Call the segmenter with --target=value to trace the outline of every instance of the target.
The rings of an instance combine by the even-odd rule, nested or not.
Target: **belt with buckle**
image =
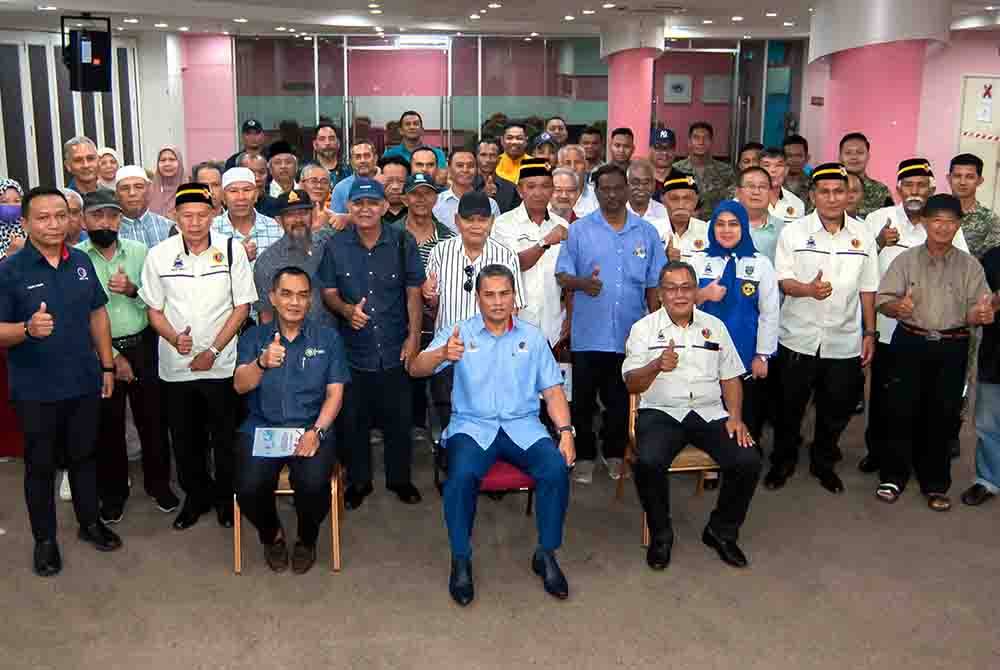
[[[966,327],[961,327],[942,330],[930,330],[917,327],[903,322],[899,322],[900,327],[907,332],[923,337],[929,341],[938,341],[946,339],[966,339],[970,337],[970,330]]]
[[[142,341],[143,336],[143,332],[142,332],[131,335],[129,335],[116,338],[112,338],[112,344],[114,348],[120,351],[124,349],[131,349],[139,346]]]

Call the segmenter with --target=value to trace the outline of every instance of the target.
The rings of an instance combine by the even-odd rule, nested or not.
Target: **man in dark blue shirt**
[[[64,244],[69,217],[67,200],[57,189],[35,188],[22,201],[23,220],[29,238],[22,251],[0,263],[0,346],[7,348],[11,397],[22,424],[25,440],[25,494],[35,544],[34,569],[39,576],[53,576],[61,570],[61,559],[56,541],[56,516],[54,498],[56,463],[66,461],[81,538],[103,552],[119,549],[122,540],[100,521],[96,480],[96,437],[101,398],[111,397],[114,386],[110,321],[105,306],[108,300],[88,255]]]
[[[356,177],[348,194],[348,209],[353,225],[330,239],[319,272],[325,305],[337,316],[351,369],[352,383],[346,394],[341,429],[350,458],[348,462],[349,486],[345,496],[345,508],[354,509],[372,492],[371,452],[367,432],[374,423],[383,429],[386,439],[386,486],[406,504],[416,504],[422,499],[411,481],[412,445],[410,431],[412,422],[411,389],[408,367],[419,351],[422,314],[421,286],[426,275],[412,234],[396,226],[382,226],[381,219],[387,208],[382,185],[370,177]]]
[[[276,511],[274,491],[283,465],[289,466],[298,520],[298,538],[292,556],[293,571],[298,574],[306,573],[316,561],[316,543],[320,526],[330,509],[330,482],[336,458],[333,424],[342,404],[344,386],[350,379],[341,340],[337,331],[307,318],[312,298],[312,283],[308,274],[298,267],[288,266],[275,273],[269,297],[276,319],[270,323],[253,327],[238,342],[238,364],[233,378],[236,392],[248,395],[249,415],[240,428],[238,500],[243,511],[257,528],[270,567],[278,573],[287,569],[289,559],[285,536]],[[262,455],[264,439],[277,428],[300,429],[292,456]]]

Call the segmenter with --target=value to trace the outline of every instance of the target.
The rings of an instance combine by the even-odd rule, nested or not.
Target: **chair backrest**
[[[692,446],[686,446],[677,456],[669,468],[669,472],[684,472],[714,470],[719,468],[718,464],[706,453]],[[630,394],[629,401],[628,432],[628,442],[626,452],[630,463],[637,455],[638,448],[636,434],[636,422],[640,398],[640,394]]]

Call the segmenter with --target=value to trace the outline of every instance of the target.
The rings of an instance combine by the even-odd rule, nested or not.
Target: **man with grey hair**
[[[654,165],[646,159],[635,159],[630,162],[627,172],[627,179],[629,194],[626,208],[654,226],[662,238],[667,236],[670,228],[669,216],[666,209],[663,205],[652,198],[656,183]]]
[[[330,171],[324,166],[317,163],[307,163],[301,170],[299,181],[301,186],[309,195],[313,203],[313,217],[312,224],[315,229],[332,228],[336,230],[341,230],[347,226],[347,216],[337,216],[330,208],[330,204],[332,189],[330,178]]]
[[[69,188],[60,188],[59,190],[66,198],[69,211],[66,238],[66,242],[67,246],[73,246],[89,238],[86,232],[83,229],[83,198],[79,193]]]
[[[98,160],[97,147],[92,140],[84,136],[78,136],[72,138],[65,143],[63,148],[64,168],[73,176],[67,187],[81,194],[97,191],[98,186]]]
[[[223,196],[222,177],[224,169],[223,165],[214,161],[204,161],[194,166],[192,170],[192,181],[204,184],[208,186],[210,190],[213,204],[213,216],[218,218],[223,212],[224,199]]]
[[[552,171],[553,183],[553,193],[549,203],[549,211],[571,223],[577,218],[573,208],[580,196],[580,180],[578,174],[569,168],[559,167]]]
[[[561,168],[567,168],[577,173],[580,192],[579,197],[573,208],[577,218],[581,218],[598,209],[598,204],[594,190],[588,179],[589,175],[585,151],[581,145],[566,145],[557,152],[557,165]]]

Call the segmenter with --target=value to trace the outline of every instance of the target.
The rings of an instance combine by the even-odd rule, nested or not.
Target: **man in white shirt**
[[[173,525],[179,531],[190,527],[215,505],[220,525],[231,528],[234,465],[233,440],[236,427],[236,397],[232,382],[236,360],[236,332],[246,319],[256,296],[250,265],[242,245],[212,230],[212,197],[208,186],[196,182],[180,185],[175,198],[178,234],[151,248],[144,265],[139,296],[147,306],[150,324],[159,336],[159,372],[167,397],[168,417],[180,483],[186,494],[184,504]],[[207,468],[209,449],[213,453],[215,469],[214,481]]]
[[[462,196],[467,192],[474,190],[474,183],[477,167],[477,159],[475,153],[468,149],[460,148],[453,151],[449,159],[448,168],[451,186],[439,194],[433,210],[434,218],[446,226],[454,232],[458,232],[457,225],[455,220],[459,202]],[[500,209],[496,201],[491,196],[490,201],[491,212],[494,217],[500,216]]]
[[[656,185],[654,167],[647,159],[636,159],[631,161],[627,171],[629,194],[627,209],[652,224],[658,231],[665,230],[669,227],[669,216],[666,209],[663,205],[652,198]]]
[[[924,224],[923,209],[934,190],[932,182],[933,174],[929,162],[921,157],[901,161],[898,167],[896,191],[901,204],[876,210],[867,216],[864,222],[870,233],[876,240],[880,278],[885,276],[893,260],[909,248],[918,247],[926,242],[927,232]],[[897,321],[878,311],[876,323],[879,335],[871,372],[871,382],[865,438],[868,453],[859,463],[859,469],[866,473],[878,473],[881,463],[880,456],[890,437],[890,416],[888,410],[888,393],[889,375],[893,367],[891,342]],[[953,239],[954,247],[968,253],[968,246],[960,228]]]
[[[562,243],[568,235],[569,224],[563,218],[549,212],[548,205],[553,193],[553,178],[544,159],[526,159],[522,162],[519,174],[518,189],[523,204],[497,218],[492,229],[492,237],[517,253],[525,292],[523,299],[525,306],[518,314],[519,318],[540,328],[552,347],[562,338],[563,323],[562,292],[555,277],[555,270]]]
[[[782,488],[797,466],[801,422],[810,397],[816,393],[816,433],[810,451],[810,471],[830,493],[840,493],[845,489],[833,466],[840,457],[838,442],[857,402],[859,385],[864,384],[863,371],[874,355],[876,339],[874,301],[879,281],[876,243],[864,224],[846,215],[847,171],[840,163],[826,163],[814,169],[810,197],[816,209],[812,214],[784,228],[779,238],[776,256],[777,277],[785,297],[780,316],[778,363],[780,369],[782,397],[775,432],[775,445],[764,486],[771,489]]]
[[[629,392],[641,394],[636,426],[637,460],[634,466],[636,487],[647,518],[651,538],[646,561],[653,570],[663,570],[669,563],[674,536],[670,518],[668,469],[679,452],[690,443],[709,454],[720,466],[724,474],[718,502],[703,533],[703,542],[716,550],[723,561],[735,567],[745,567],[749,562],[737,544],[738,532],[745,519],[760,473],[761,459],[741,414],[743,397],[740,376],[746,371],[724,322],[695,308],[698,281],[694,269],[684,262],[671,261],[660,272],[659,289],[662,308],[638,321],[632,328],[626,344],[626,358],[621,371]]]
[[[574,211],[574,206],[580,195],[580,179],[578,174],[569,168],[558,167],[552,171],[553,187],[553,193],[549,205],[549,211],[570,223],[576,220],[577,216]]]
[[[664,245],[668,261],[681,261],[690,262],[695,254],[704,254],[708,248],[708,223],[693,216],[699,206],[699,190],[694,176],[673,170],[664,183],[662,199],[668,214],[668,225],[663,228],[656,228]]]
[[[573,208],[576,218],[582,218],[596,210],[599,206],[593,186],[590,182],[590,173],[584,149],[581,145],[566,145],[557,152],[557,166],[563,168],[567,168],[575,172],[578,176],[579,187],[580,191],[578,199]]]
[[[768,207],[768,197],[771,181],[769,174],[762,167],[750,167],[741,171],[737,178],[736,196],[738,201],[746,208],[750,221],[750,232],[755,246],[760,253],[768,258],[773,266],[778,238],[785,225],[784,221],[770,213]]]
[[[783,150],[775,148],[768,148],[761,154],[760,165],[768,174],[771,180],[771,188],[769,194],[769,213],[787,223],[805,216],[805,205],[801,199],[789,190],[784,188],[784,183],[788,173],[788,168]]]

